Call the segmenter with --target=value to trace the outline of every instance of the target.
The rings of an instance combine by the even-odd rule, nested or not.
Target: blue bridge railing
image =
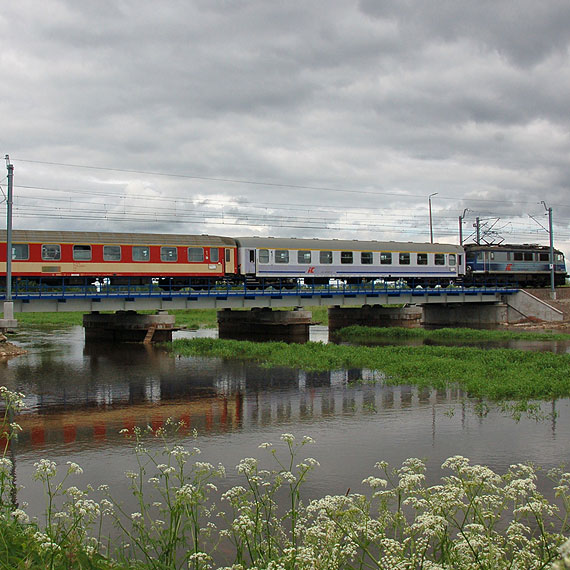
[[[251,298],[262,296],[279,297],[292,296],[311,297],[317,295],[322,297],[364,295],[372,298],[382,295],[392,296],[411,295],[417,297],[449,295],[508,294],[516,293],[519,289],[517,285],[501,286],[492,282],[485,283],[475,286],[460,286],[443,282],[429,287],[416,286],[412,283],[377,281],[355,284],[333,281],[326,285],[305,284],[301,281],[293,283],[287,280],[266,282],[234,284],[203,280],[194,283],[190,280],[186,283],[154,280],[143,285],[128,281],[118,284],[88,280],[83,283],[70,285],[64,281],[57,283],[52,280],[50,282],[18,280],[13,283],[12,298],[20,300],[47,298],[128,298],[141,297],[160,298],[171,297],[192,299],[202,297],[214,297],[218,298],[239,297]],[[5,300],[5,287],[0,292],[0,300]]]

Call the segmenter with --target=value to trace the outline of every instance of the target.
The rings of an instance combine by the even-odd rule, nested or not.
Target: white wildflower
[[[37,479],[45,480],[56,475],[57,471],[57,466],[55,462],[46,459],[42,459],[38,462],[34,463],[34,467],[36,468],[35,477]]]
[[[295,437],[293,434],[287,433],[285,433],[281,435],[280,439],[285,442],[291,445],[295,441]]]
[[[73,463],[73,461],[68,461],[67,464],[68,466],[67,471],[68,473],[72,473],[76,475],[80,475],[83,473],[83,469],[76,463]]]
[[[26,512],[21,509],[14,509],[16,510],[12,511],[11,515],[16,521],[17,522],[21,524],[28,524],[30,521],[29,517]]]

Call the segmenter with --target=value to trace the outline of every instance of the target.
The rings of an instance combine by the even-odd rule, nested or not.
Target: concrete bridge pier
[[[172,342],[172,332],[179,329],[175,327],[175,317],[162,310],[157,311],[155,315],[139,314],[135,311],[128,310],[120,311],[110,314],[102,314],[95,312],[83,315],[83,323],[86,341],[137,342],[147,344],[158,342]]]
[[[293,343],[306,343],[309,339],[309,327],[311,323],[312,312],[299,309],[289,311],[274,311],[270,308],[254,308],[249,311],[226,309],[217,312],[219,332],[219,338],[226,339],[261,341],[281,341]]]
[[[3,318],[0,318],[0,333],[4,333],[9,330],[14,329],[18,327],[18,323],[14,316],[14,303],[11,301],[5,301],[3,304]]]
[[[408,328],[419,327],[422,314],[421,308],[416,306],[402,307],[385,307],[378,305],[364,305],[361,307],[344,307],[336,306],[328,308],[329,328],[329,334],[332,335],[337,331],[345,327],[356,325],[374,327],[406,327]]]
[[[432,326],[460,326],[476,328],[485,328],[508,323],[508,309],[507,304],[503,303],[477,304],[470,304],[460,303],[458,304],[423,304],[423,319],[422,324],[427,327]]]

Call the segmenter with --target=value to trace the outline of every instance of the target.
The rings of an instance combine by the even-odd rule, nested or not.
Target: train
[[[230,237],[207,235],[21,230],[13,230],[12,235],[12,279],[51,285],[63,284],[73,286],[95,281],[112,285],[145,285],[154,282],[164,289],[179,290],[187,287],[198,289],[223,284],[230,286],[244,285],[252,289],[272,287],[293,288],[299,284],[317,286],[338,282],[354,285],[376,282],[398,283],[413,287],[425,287],[457,285],[501,285],[547,286],[551,278],[550,251],[548,247],[536,244],[502,245],[454,244],[380,241],[262,237]],[[553,263],[556,286],[565,284],[566,272],[563,252],[555,249]],[[0,281],[5,286],[7,253],[7,232],[0,230]]]

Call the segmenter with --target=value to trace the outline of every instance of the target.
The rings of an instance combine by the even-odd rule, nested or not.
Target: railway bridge
[[[4,319],[0,319],[0,328],[12,328],[19,312],[83,312],[85,329],[96,335],[97,330],[123,329],[138,330],[139,340],[167,340],[175,326],[174,318],[167,311],[178,309],[217,309],[221,335],[258,330],[260,337],[268,337],[279,330],[288,338],[290,329],[307,330],[312,318],[308,307],[328,306],[331,331],[352,324],[416,326],[420,324],[439,326],[484,326],[517,322],[529,318],[547,321],[563,320],[562,312],[535,296],[518,288],[448,286],[450,287],[412,288],[387,283],[350,285],[342,283],[332,283],[326,286],[304,285],[252,289],[217,285],[185,290],[167,289],[154,284],[146,286],[115,286],[87,283],[82,287],[42,287],[18,286],[13,289],[12,305],[4,308]],[[157,311],[157,316],[139,315],[139,311]],[[292,307],[295,311],[273,311]]]

